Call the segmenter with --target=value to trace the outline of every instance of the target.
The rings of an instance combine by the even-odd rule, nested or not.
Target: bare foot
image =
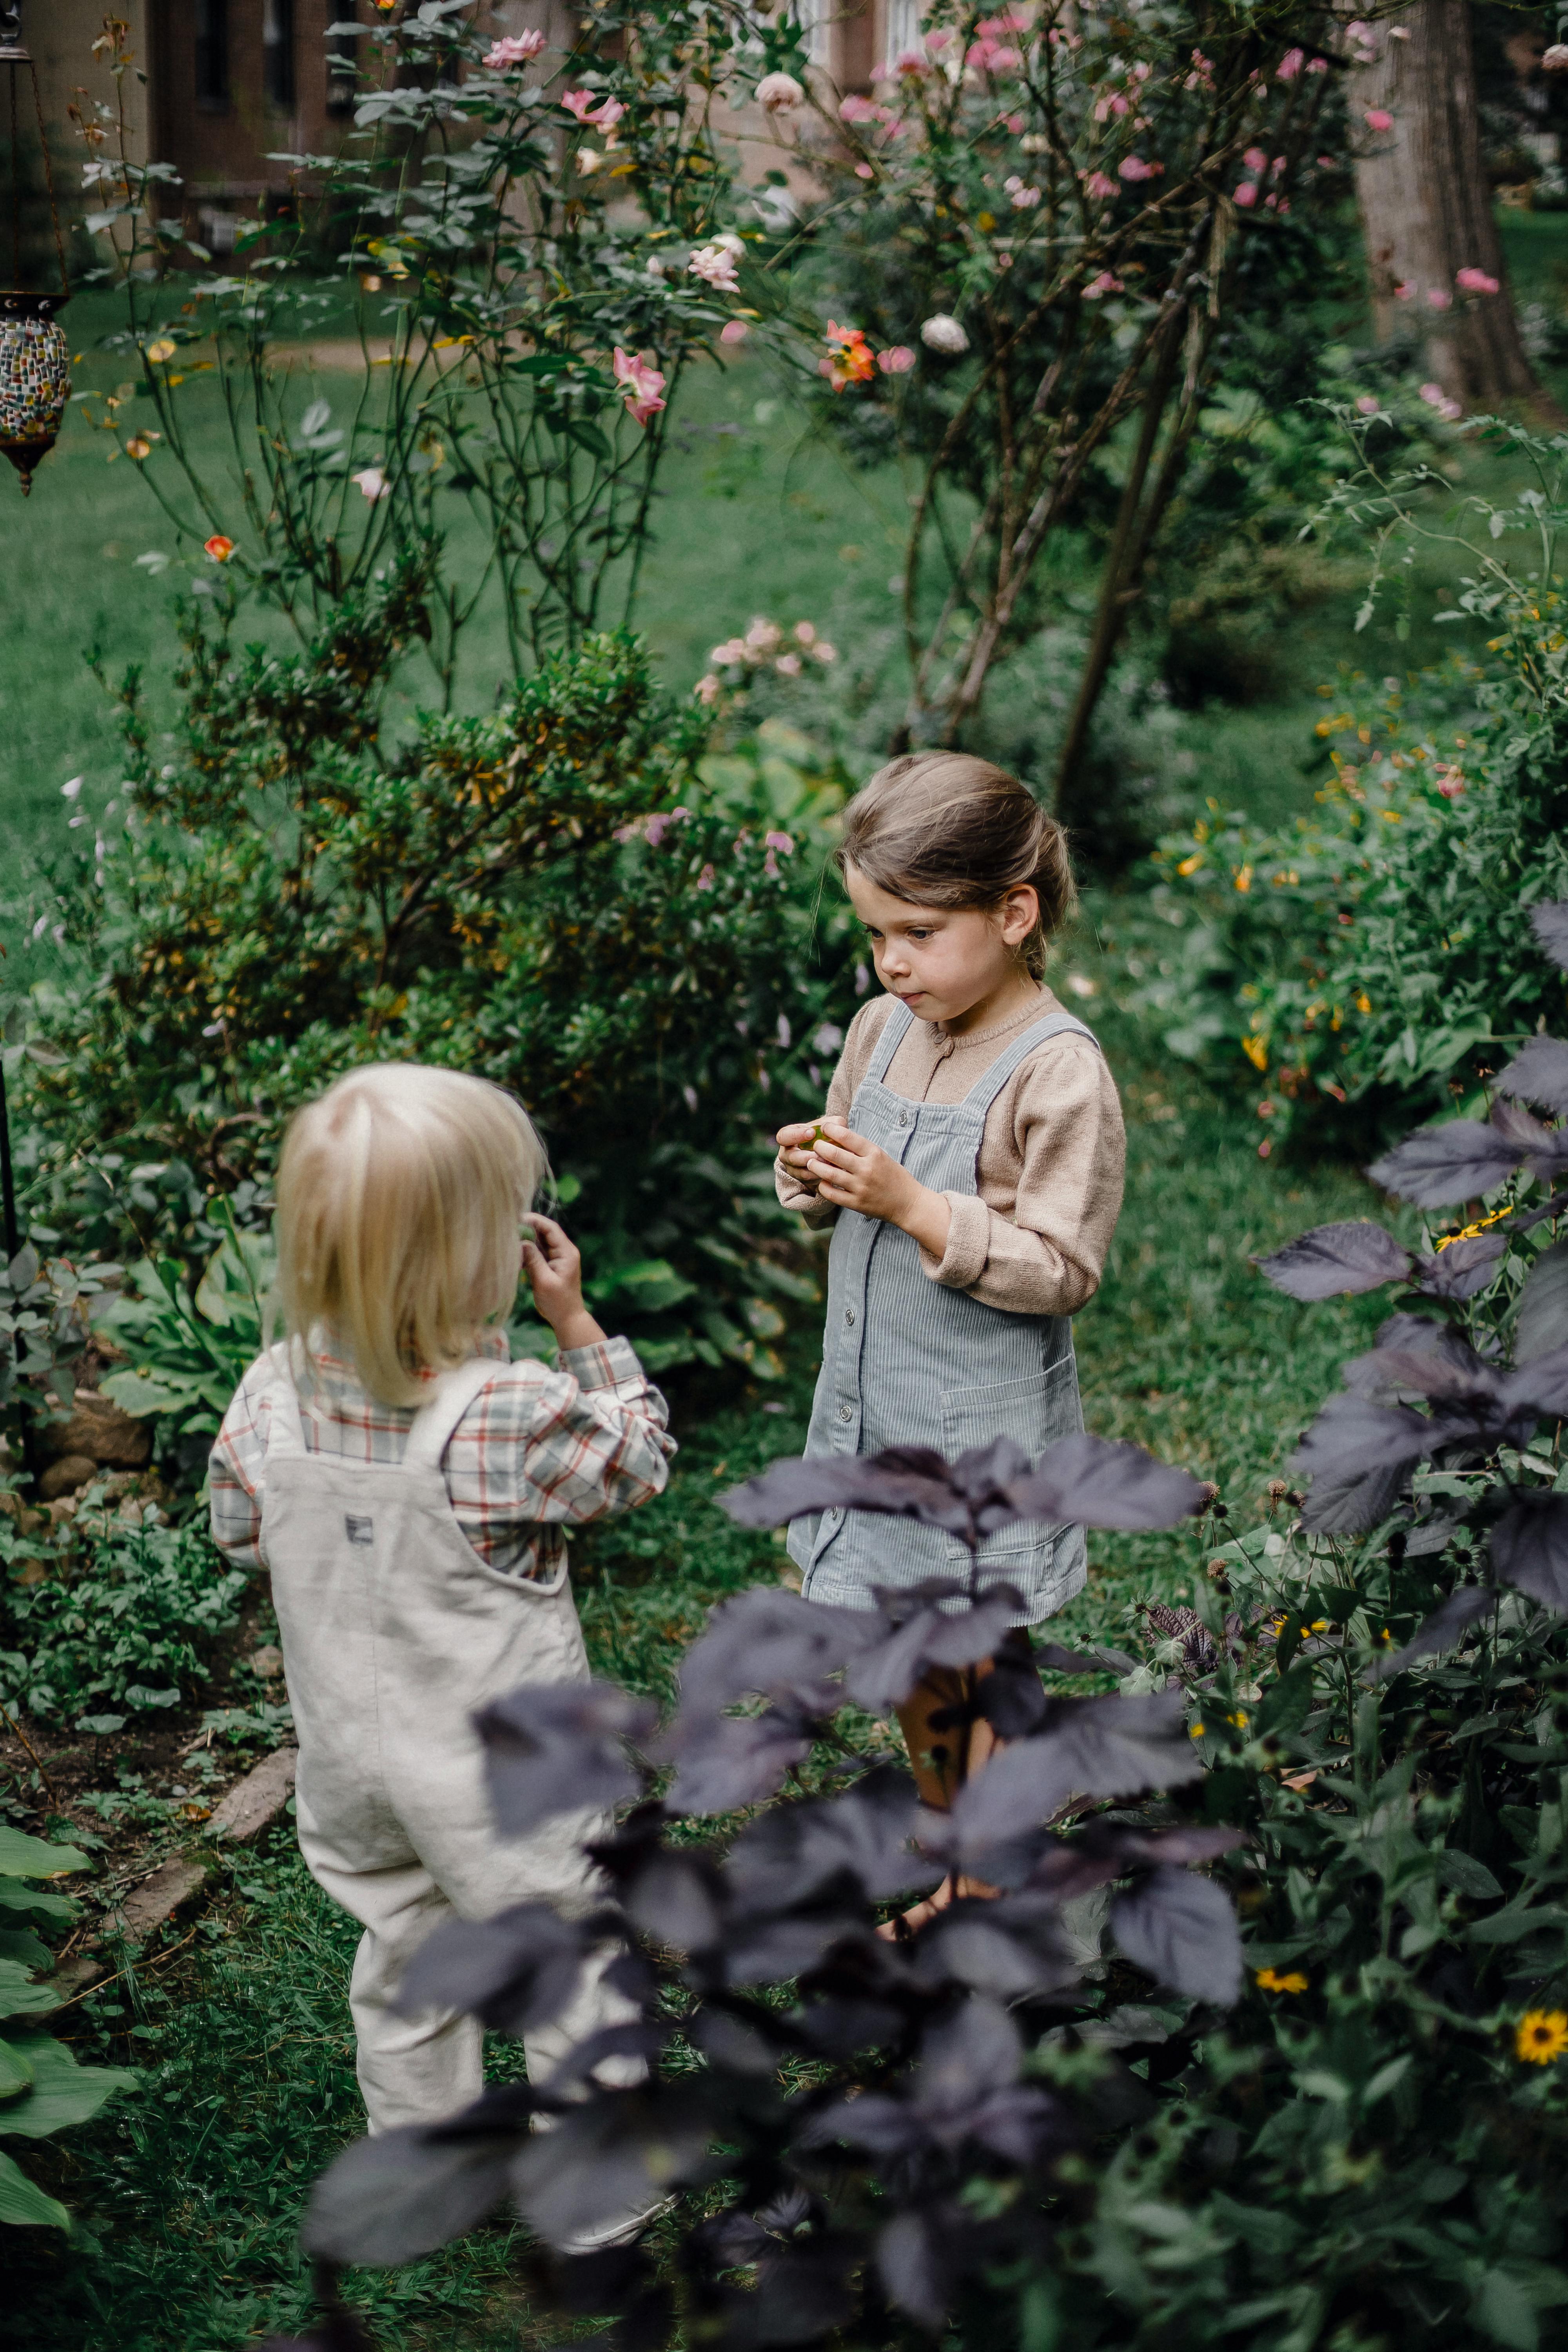
[[[898,1917],[880,1924],[876,1933],[885,1940],[902,1941],[927,1925],[956,1899],[995,1899],[1000,1890],[984,1881],[961,1875],[946,1877],[932,1894]]]

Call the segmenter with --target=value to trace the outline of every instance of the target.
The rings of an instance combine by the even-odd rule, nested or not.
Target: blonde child
[[[931,751],[899,758],[878,772],[847,806],[837,860],[886,993],[860,1009],[848,1031],[821,1120],[784,1126],[774,1171],[779,1197],[815,1226],[833,1225],[823,1359],[806,1453],[868,1454],[892,1445],[926,1445],[951,1456],[1005,1434],[1036,1456],[1050,1440],[1082,1428],[1069,1319],[1097,1288],[1121,1205],[1125,1144],[1117,1090],[1092,1034],[1041,982],[1047,940],[1074,903],[1065,835],[1019,781],[978,758]],[[963,1573],[968,1556],[941,1530],[867,1514],[830,1511],[795,1524],[789,1541],[809,1598],[847,1607],[870,1606],[873,1588]],[[992,1537],[979,1554],[983,1579],[1021,1591],[1020,1626],[1044,1620],[1082,1587],[1086,1570],[1082,1530],[1026,1524]],[[935,1671],[900,1714],[924,1799],[940,1806],[990,1748],[984,1722],[966,1737],[930,1719],[959,1697],[959,1677]]]
[[[473,2019],[444,2012],[403,2016],[392,2006],[406,1961],[447,1916],[483,1917],[525,1899],[588,1905],[595,1890],[579,1846],[588,1821],[569,1816],[523,1843],[498,1839],[490,1822],[474,1711],[523,1683],[587,1679],[584,1645],[567,1580],[564,1529],[657,1496],[667,1479],[666,1408],[625,1339],[608,1339],[583,1305],[579,1255],[557,1223],[530,1211],[546,1160],[522,1108],[497,1086],[448,1070],[402,1064],[363,1067],[339,1081],[291,1121],[278,1177],[279,1293],[288,1336],[251,1366],[224,1419],[210,1465],[213,1535],[231,1559],[269,1568],[300,1751],[297,1794],[299,1843],[314,1878],[364,1926],[350,1985],[359,2078],[373,2131],[446,2116],[482,2090],[482,2033]],[[531,2078],[538,2083],[573,2043],[626,2011],[594,1978],[557,2024],[523,2038]],[[556,1365],[511,1360],[498,1324],[512,1305],[521,1267],[560,1347]]]

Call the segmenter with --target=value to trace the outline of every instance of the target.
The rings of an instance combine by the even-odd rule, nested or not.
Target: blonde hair
[[[994,908],[1012,889],[1027,884],[1037,892],[1041,918],[1020,949],[1026,963],[1037,978],[1044,970],[1047,940],[1071,913],[1077,901],[1065,831],[1020,781],[986,760],[951,751],[931,751],[898,757],[879,770],[847,804],[837,858],[841,869],[851,864],[879,887],[912,904],[948,908]]]
[[[516,1294],[520,1220],[549,1171],[544,1150],[522,1106],[499,1086],[447,1068],[391,1062],[356,1069],[294,1116],[288,1129],[277,1180],[279,1263],[278,1297],[294,1360],[311,1369],[319,1327],[346,1353],[365,1390],[384,1403],[407,1407],[422,1401],[420,1372],[444,1370],[471,1359],[483,1328],[508,1311]]]

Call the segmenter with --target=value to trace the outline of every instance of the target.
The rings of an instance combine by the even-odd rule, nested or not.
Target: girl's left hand
[[[837,1118],[825,1122],[826,1134],[812,1149],[807,1173],[817,1181],[819,1200],[893,1223],[910,1234],[929,1253],[940,1258],[945,1250],[952,1213],[946,1197],[922,1185],[883,1150]]]

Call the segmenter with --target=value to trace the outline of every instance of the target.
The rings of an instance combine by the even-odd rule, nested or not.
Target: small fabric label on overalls
[[[344,1519],[345,1536],[351,1544],[367,1546],[374,1544],[374,1524],[371,1516],[346,1514]]]

